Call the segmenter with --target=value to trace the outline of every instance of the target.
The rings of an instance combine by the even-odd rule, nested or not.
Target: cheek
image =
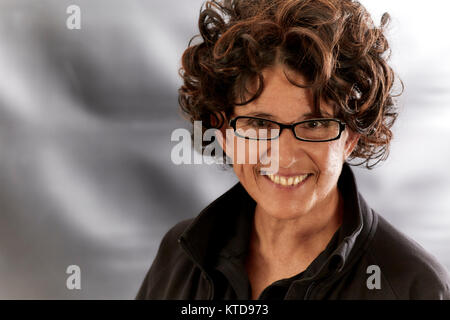
[[[233,160],[233,164],[241,165],[241,164],[254,166],[260,164],[261,160],[267,162],[268,155],[267,154],[270,149],[270,142],[266,141],[249,140],[237,137],[233,134],[227,135],[226,144],[227,155]]]
[[[233,164],[233,169],[236,175],[236,176],[245,189],[249,192],[250,195],[258,195],[259,193],[259,189],[256,175],[255,170],[257,168],[256,165],[242,164]]]
[[[253,183],[251,182],[256,179],[254,177],[254,172],[256,169],[256,152],[254,146],[255,141],[248,140],[242,139],[237,137],[233,135],[227,137],[227,149],[231,152],[227,152],[228,156],[233,160],[233,169],[236,175],[241,182],[245,187],[251,187]]]
[[[327,147],[322,150],[321,154],[316,156],[316,163],[319,168],[321,178],[324,183],[335,184],[339,177],[342,167],[343,163],[343,159],[344,147],[341,140],[337,140],[329,143]]]

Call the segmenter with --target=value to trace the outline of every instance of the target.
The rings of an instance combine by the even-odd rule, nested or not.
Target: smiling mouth
[[[286,187],[293,187],[299,185],[303,182],[310,176],[313,174],[307,174],[295,176],[292,176],[288,177],[270,174],[269,174],[265,176],[267,177],[266,178],[270,179],[274,184]]]

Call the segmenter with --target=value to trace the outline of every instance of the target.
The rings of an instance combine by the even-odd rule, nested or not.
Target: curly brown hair
[[[390,19],[387,13],[382,15],[380,27],[375,26],[368,12],[359,2],[350,0],[212,0],[202,4],[198,25],[200,33],[192,38],[182,57],[182,66],[179,72],[184,81],[179,90],[179,102],[181,109],[191,122],[202,121],[202,132],[210,128],[220,128],[233,114],[235,106],[244,105],[258,98],[264,87],[262,70],[280,63],[303,74],[307,78],[308,84],[291,83],[303,88],[311,88],[315,112],[320,114],[320,99],[336,102],[335,116],[346,122],[349,127],[362,135],[350,158],[359,158],[363,160],[355,165],[365,164],[370,169],[380,161],[387,158],[392,137],[391,128],[397,118],[396,105],[393,98],[401,94],[394,95],[392,91],[396,76],[387,62],[390,55],[389,45],[384,33]],[[250,93],[247,87],[247,83],[259,83],[256,92]],[[199,36],[203,40],[193,46],[192,41]],[[251,98],[244,99],[249,93]],[[225,113],[226,119],[220,113]]]

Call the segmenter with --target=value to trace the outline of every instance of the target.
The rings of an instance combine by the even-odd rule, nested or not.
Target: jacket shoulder
[[[186,256],[179,246],[178,239],[187,227],[191,224],[194,219],[192,218],[179,222],[168,230],[162,239],[155,259],[155,263],[161,260],[164,260],[164,264],[168,264],[173,263],[181,256],[185,257]]]
[[[371,245],[368,249],[369,253],[375,262],[380,268],[382,274],[396,296],[400,299],[450,299],[450,280],[447,270],[439,263],[435,257],[424,249],[420,244],[397,229],[382,217],[378,214],[378,226]]]
[[[191,218],[178,223],[169,229],[161,240],[156,256],[150,268],[145,277],[136,297],[136,299],[158,299],[177,298],[171,296],[175,288],[170,287],[182,283],[179,279],[175,279],[176,275],[183,274],[183,272],[175,272],[179,269],[183,269],[185,275],[188,270],[193,269],[194,265],[181,248],[178,242],[180,236],[192,222],[194,219]]]

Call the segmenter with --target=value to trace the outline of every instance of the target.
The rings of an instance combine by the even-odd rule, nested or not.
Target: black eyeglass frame
[[[346,129],[346,124],[339,119],[333,118],[318,118],[305,120],[291,124],[284,124],[276,121],[263,118],[247,116],[239,116],[234,118],[229,121],[229,125],[233,128],[235,134],[239,137],[249,140],[273,140],[278,139],[284,129],[290,129],[292,132],[295,138],[301,141],[312,142],[325,142],[337,140],[341,137],[342,132]],[[339,123],[339,133],[335,138],[323,140],[315,140],[299,138],[295,132],[295,127],[300,124],[317,121],[325,121],[323,120],[329,121],[333,121]],[[281,128],[277,136],[273,138],[260,139],[258,138],[252,138],[244,136],[239,135],[236,131],[236,124],[237,120],[243,118],[261,120],[269,122],[276,124]]]

